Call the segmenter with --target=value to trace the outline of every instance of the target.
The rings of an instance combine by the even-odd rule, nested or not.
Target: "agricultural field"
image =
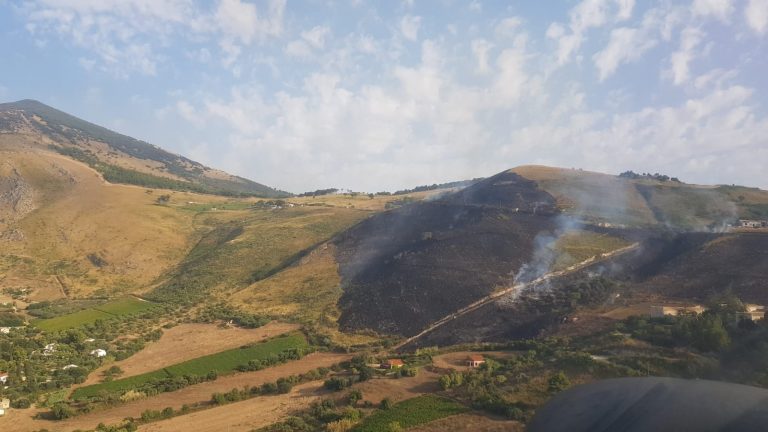
[[[253,329],[230,327],[223,328],[217,324],[194,323],[181,324],[166,330],[158,341],[149,343],[146,347],[137,353],[123,360],[107,364],[90,374],[84,385],[97,384],[102,377],[101,373],[110,367],[117,366],[123,371],[120,378],[124,378],[150,372],[192,359],[254,343],[300,329],[298,325],[294,324],[275,322],[271,322],[261,327]]]
[[[126,297],[76,312],[53,318],[40,320],[32,323],[43,331],[60,331],[78,327],[88,324],[92,324],[98,320],[106,320],[125,317],[146,312],[158,307],[158,304],[134,297]]]
[[[262,361],[289,350],[310,348],[306,338],[300,333],[292,333],[279,336],[270,340],[249,346],[229,350],[179,363],[159,370],[131,377],[78,388],[72,393],[72,398],[76,400],[96,396],[102,392],[113,393],[119,393],[138,388],[155,380],[193,375],[204,376],[215,370],[219,376],[234,372],[238,366],[245,365],[252,360],[258,360]]]
[[[435,420],[469,411],[466,407],[452,400],[434,395],[425,395],[397,403],[389,409],[378,411],[363,420],[361,424],[351,430],[355,432],[387,432],[393,430],[393,424],[397,424],[400,428],[405,429],[424,424]]]

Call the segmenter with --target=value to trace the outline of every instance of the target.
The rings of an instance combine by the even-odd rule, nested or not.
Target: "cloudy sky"
[[[698,183],[736,183],[768,188],[768,0],[637,1],[633,0],[535,1],[379,0],[214,0],[0,0],[0,100],[34,99],[213,166],[295,193],[328,186],[373,191],[484,176],[521,164],[543,164],[616,173],[626,170],[660,172]]]

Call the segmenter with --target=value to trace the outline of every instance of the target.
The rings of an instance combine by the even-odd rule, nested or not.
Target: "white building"
[[[0,417],[4,416],[5,415],[5,411],[4,409],[0,409]]]
[[[0,372],[0,383],[6,384],[9,376],[10,375],[6,372]]]
[[[75,368],[78,368],[79,366],[75,364],[70,364],[63,367],[62,370],[67,370]]]
[[[93,355],[100,358],[103,357],[105,357],[107,354],[106,350],[102,349],[95,349],[90,352],[90,355]]]
[[[2,398],[4,399],[0,399],[0,409],[9,409],[10,407],[10,400],[7,398]]]

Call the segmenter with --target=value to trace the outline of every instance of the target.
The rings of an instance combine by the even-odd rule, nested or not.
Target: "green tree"
[[[553,393],[558,392],[565,389],[570,385],[570,381],[566,375],[563,371],[559,371],[559,372],[550,377],[548,381],[548,388],[549,392]]]

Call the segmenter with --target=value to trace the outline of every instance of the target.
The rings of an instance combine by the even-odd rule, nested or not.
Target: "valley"
[[[31,100],[0,105],[0,369],[0,399],[10,399],[0,423],[2,431],[148,431],[195,430],[288,431],[439,430],[453,424],[466,430],[522,430],[543,404],[567,387],[606,378],[656,376],[718,379],[766,387],[764,356],[768,330],[756,307],[768,305],[768,231],[739,221],[768,219],[768,192],[753,187],[692,185],[658,175],[608,174],[541,166],[522,166],[475,180],[394,193],[318,192],[298,196],[212,169],[149,144],[104,129]],[[696,308],[701,312],[651,316],[654,306]]]

